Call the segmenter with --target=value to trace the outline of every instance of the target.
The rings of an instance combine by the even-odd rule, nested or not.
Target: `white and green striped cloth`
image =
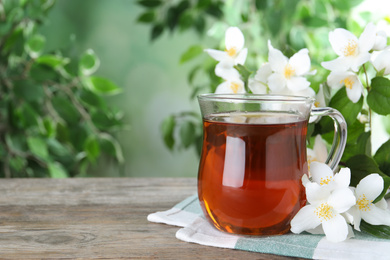
[[[351,259],[355,260],[362,259],[373,259],[377,260],[382,259],[390,259],[390,240],[380,239],[364,233],[355,231],[355,237],[343,242],[337,243],[328,242],[323,235],[300,234],[298,235],[290,233],[285,235],[275,236],[263,236],[259,237],[232,235],[219,231],[207,222],[202,212],[197,196],[194,195],[177,204],[172,208],[166,211],[158,212],[148,215],[148,220],[152,222],[161,223],[183,227],[177,231],[176,237],[181,240],[208,246],[236,249],[257,252],[295,257],[319,259]]]

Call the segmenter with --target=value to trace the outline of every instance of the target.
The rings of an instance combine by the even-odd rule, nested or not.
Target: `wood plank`
[[[0,183],[0,258],[19,259],[46,258],[90,258],[119,259],[123,258],[134,259],[292,259],[286,257],[209,247],[183,242],[174,237],[178,227],[148,222],[146,218],[148,214],[156,211],[169,209],[175,204],[196,192],[196,180],[191,178],[92,178],[89,179],[4,179]]]

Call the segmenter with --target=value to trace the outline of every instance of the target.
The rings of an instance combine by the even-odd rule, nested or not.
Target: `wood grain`
[[[178,227],[148,222],[146,218],[149,213],[168,209],[185,198],[196,193],[196,180],[192,178],[93,178],[89,179],[3,179],[0,183],[0,258],[15,259],[53,259],[57,258],[100,259],[292,259],[287,257],[254,253],[242,251],[209,247],[183,242],[174,237]]]

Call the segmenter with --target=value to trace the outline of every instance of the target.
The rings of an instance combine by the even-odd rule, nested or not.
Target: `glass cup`
[[[290,221],[306,202],[305,190],[301,182],[302,174],[308,174],[308,164],[306,154],[306,142],[307,128],[310,116],[316,117],[329,116],[333,119],[335,131],[333,143],[326,162],[333,170],[337,167],[345,147],[347,134],[346,123],[341,113],[332,108],[317,108],[313,106],[314,99],[309,97],[274,95],[236,94],[205,94],[198,97],[203,120],[203,145],[198,174],[198,195],[201,206],[206,217],[217,229],[235,234],[258,235],[273,235],[287,233],[290,228]]]

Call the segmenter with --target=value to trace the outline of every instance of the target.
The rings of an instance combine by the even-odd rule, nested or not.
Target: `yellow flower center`
[[[320,206],[315,209],[315,214],[320,218],[321,222],[323,221],[327,221],[335,217],[335,215],[333,211],[333,207],[332,207],[327,203],[322,203]]]
[[[320,106],[320,102],[319,101],[315,101],[314,105],[315,107],[319,107]]]
[[[324,185],[329,184],[329,181],[330,183],[333,179],[333,177],[329,176],[325,177],[327,178],[321,178],[320,185]]]
[[[370,205],[372,201],[369,201],[364,194],[358,197],[357,201],[356,205],[360,208],[358,209],[364,211],[370,210]]]
[[[352,87],[354,83],[354,82],[353,80],[349,78],[346,78],[342,80],[339,82],[344,84],[346,88],[351,89],[352,89]]]
[[[284,74],[285,78],[289,79],[293,76],[295,75],[295,70],[291,67],[292,66],[288,64],[288,65],[285,66],[284,70]]]
[[[236,55],[237,53],[237,49],[235,47],[231,47],[233,48],[227,49],[225,50],[230,57],[232,57]]]
[[[357,42],[353,40],[349,40],[347,45],[346,45],[342,51],[345,57],[346,56],[352,56],[356,55],[357,50],[358,46]]]
[[[238,83],[232,82],[230,86],[230,87],[232,90],[235,95],[238,91],[240,87],[240,85]]]

